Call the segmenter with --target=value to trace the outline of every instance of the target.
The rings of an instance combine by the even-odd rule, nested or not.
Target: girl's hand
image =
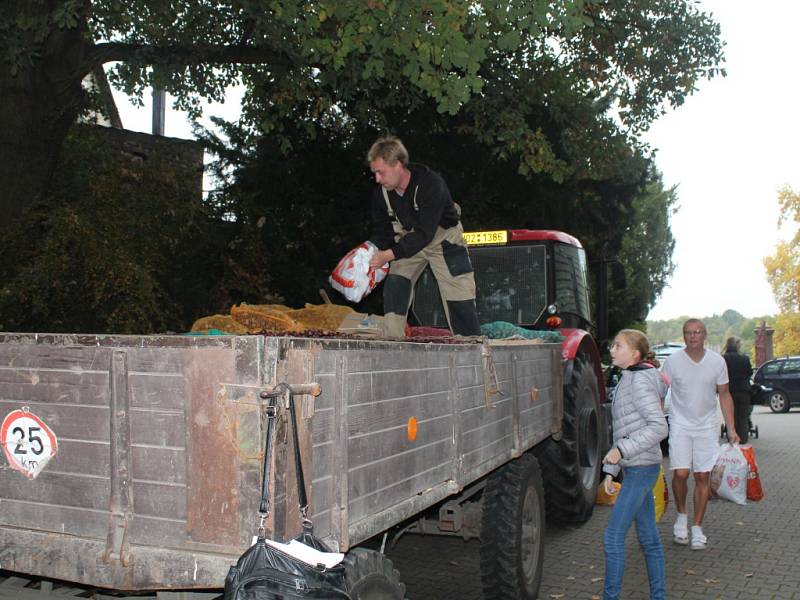
[[[603,460],[603,463],[608,464],[614,464],[612,465],[618,464],[622,456],[619,450],[614,446],[606,455]]]
[[[615,491],[613,484],[613,479],[610,474],[606,474],[604,480],[604,484],[605,492],[609,495],[614,495]]]

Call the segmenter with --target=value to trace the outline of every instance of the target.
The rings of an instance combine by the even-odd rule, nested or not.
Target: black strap
[[[269,470],[273,448],[274,422],[278,414],[278,398],[288,393],[288,404],[290,413],[294,452],[294,457],[298,490],[298,501],[304,525],[309,522],[306,515],[308,505],[299,441],[294,396],[289,385],[285,383],[280,383],[270,392],[261,394],[261,398],[269,398],[269,402],[266,408],[267,424],[266,443],[262,473],[262,480],[261,499],[259,507],[259,515],[263,521],[269,513],[268,489],[269,485]]]
[[[305,521],[308,504],[303,471],[298,432],[294,399],[294,395],[289,391],[289,406],[293,436],[294,453],[299,505],[304,522]]]
[[[262,469],[262,483],[261,498],[259,508],[259,513],[263,520],[269,513],[269,501],[268,497],[269,477],[269,466],[271,462],[271,458],[273,446],[273,430],[275,418],[277,417],[277,395],[269,395],[269,402],[266,408],[267,423],[266,442],[264,458]]]

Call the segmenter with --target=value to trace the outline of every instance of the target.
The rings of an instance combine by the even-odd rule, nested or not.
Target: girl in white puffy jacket
[[[668,429],[662,408],[666,387],[657,369],[642,360],[649,352],[649,342],[641,331],[627,329],[619,332],[611,348],[612,363],[623,370],[615,391],[612,406],[614,444],[603,460],[606,474],[604,484],[608,493],[613,493],[612,478],[622,470],[624,477],[604,535],[605,565],[604,600],[616,600],[620,597],[625,564],[625,538],[631,524],[635,522],[638,539],[644,555],[649,580],[651,600],[664,600],[666,596],[664,556],[655,519],[655,509],[652,489],[659,476],[662,459],[660,441],[668,435]]]

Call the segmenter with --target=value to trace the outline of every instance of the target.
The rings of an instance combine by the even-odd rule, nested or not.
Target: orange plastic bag
[[[601,477],[601,481],[597,491],[596,502],[597,505],[613,505],[615,502],[621,487],[620,483],[612,481],[611,485],[613,490],[613,494],[609,494],[605,489],[604,481]]]
[[[666,511],[669,503],[669,493],[663,466],[660,469],[658,478],[652,489],[654,501],[656,522],[660,522],[663,515]],[[617,482],[612,482],[613,493],[609,495],[606,491],[602,478],[598,488],[596,500],[596,504],[601,505],[614,505],[622,484]]]
[[[759,475],[753,447],[749,444],[739,446],[748,464],[747,493],[747,499],[753,501],[758,501],[762,499],[764,495]]]

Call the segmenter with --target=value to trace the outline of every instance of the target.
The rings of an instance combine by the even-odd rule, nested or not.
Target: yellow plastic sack
[[[663,466],[661,466],[658,478],[652,489],[655,507],[655,516],[656,522],[660,522],[668,506],[669,498],[668,488]],[[605,489],[602,479],[597,491],[596,505],[612,505],[615,503],[621,484],[616,482],[612,482],[612,486],[614,490],[613,494],[608,494]]]
[[[660,471],[659,476],[653,488],[653,494],[655,506],[655,518],[657,523],[660,521],[667,508],[669,501],[669,495],[668,488],[663,466],[662,464]]]

